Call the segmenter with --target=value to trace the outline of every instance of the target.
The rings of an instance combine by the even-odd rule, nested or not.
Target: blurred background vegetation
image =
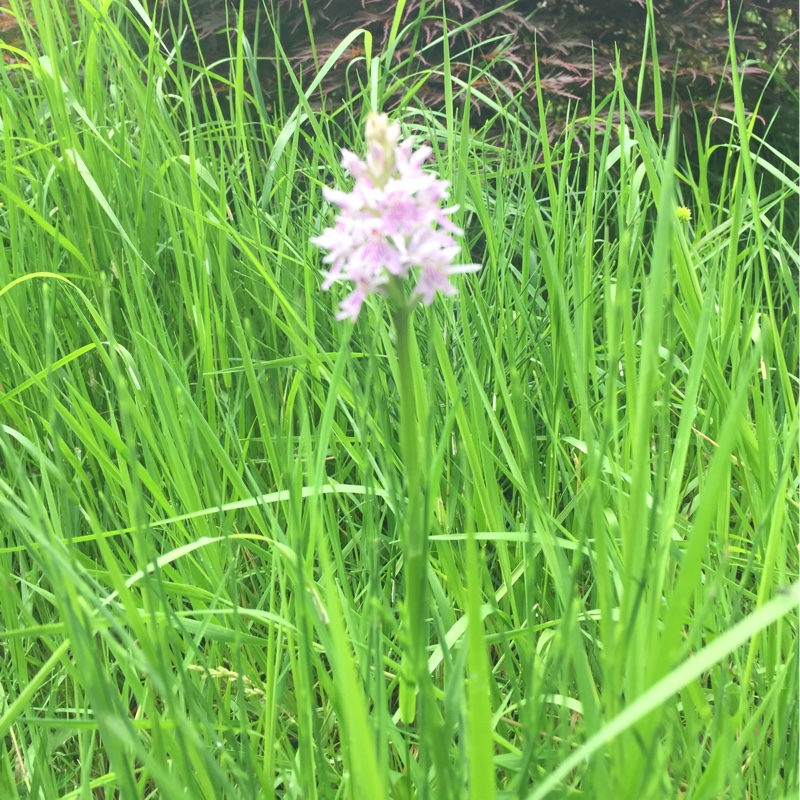
[[[734,22],[740,72],[747,76],[743,89],[748,110],[757,111],[762,129],[771,124],[796,151],[798,45],[796,1],[788,0],[654,0],[652,21],[644,0],[513,0],[502,5],[494,0],[406,0],[402,19],[414,35],[397,37],[394,59],[406,63],[410,78],[441,62],[445,29],[453,79],[472,85],[476,113],[486,112],[480,94],[499,102],[521,96],[533,105],[540,90],[546,103],[563,108],[570,102],[579,116],[591,105],[591,93],[603,98],[614,90],[616,64],[644,119],[654,118],[657,104],[652,79],[640,80],[640,72],[651,78],[655,61],[646,33],[654,22],[658,47],[655,62],[660,75],[665,108],[707,121],[711,114],[723,115],[734,107],[729,64],[729,16]],[[375,52],[388,46],[396,2],[387,0],[141,0],[169,44],[180,38],[182,59],[214,68],[224,84],[238,13],[242,13],[254,56],[260,61],[261,87],[270,102],[278,102],[288,83],[282,74],[288,62],[299,78],[315,74],[346,35],[359,27],[372,35]],[[318,90],[317,100],[332,105],[349,97],[364,79],[364,49],[361,40],[343,54]],[[11,45],[21,42],[15,15],[31,9],[32,1],[0,0],[0,38]],[[428,78],[417,94],[429,108],[444,105],[445,88],[443,79]]]
[[[452,80],[471,84],[477,114],[485,110],[480,94],[501,103],[520,96],[532,107],[540,90],[544,100],[560,113],[570,104],[580,118],[591,106],[592,91],[600,99],[613,91],[617,62],[628,94],[636,99],[642,118],[654,119],[658,102],[653,75],[654,55],[666,112],[676,107],[682,115],[696,116],[703,127],[712,114],[725,115],[734,107],[729,64],[729,16],[735,23],[735,40],[747,109],[758,112],[762,134],[781,108],[783,112],[773,133],[783,146],[796,149],[798,43],[796,0],[655,0],[650,22],[645,0],[520,0],[503,4],[490,0],[407,0],[402,19],[414,35],[397,37],[395,61],[406,63],[409,80],[426,73],[431,64],[441,64],[447,30]],[[289,62],[297,76],[313,76],[347,34],[359,27],[372,33],[375,52],[388,46],[396,2],[380,0],[331,0],[309,3],[299,0],[242,0],[241,4],[224,0],[160,0],[158,18],[162,31],[184,36],[183,58],[213,64],[224,75],[236,13],[242,8],[256,58],[260,58],[262,87],[275,103],[288,82],[282,79],[283,64]],[[350,47],[320,87],[318,97],[332,107],[351,96],[365,79],[362,47]],[[428,77],[417,93],[427,107],[441,107],[445,99],[445,75]],[[654,25],[658,52],[654,54],[647,31]],[[200,49],[193,54],[184,44],[197,42]]]
[[[730,126],[707,126],[717,116],[732,115],[733,93],[730,78],[729,18],[735,22],[735,44],[747,110],[758,114],[756,132],[790,158],[797,161],[798,71],[798,12],[796,0],[654,0],[651,20],[644,0],[517,0],[502,4],[492,0],[406,0],[401,21],[412,33],[393,42],[396,62],[405,64],[408,81],[425,74],[416,96],[429,108],[442,107],[447,93],[444,74],[430,75],[430,64],[440,64],[445,47],[451,58],[451,86],[470,86],[475,115],[487,112],[486,98],[502,104],[516,97],[533,110],[539,93],[560,119],[568,108],[579,118],[591,108],[592,94],[601,99],[614,90],[618,63],[623,82],[644,120],[653,120],[662,105],[667,116],[674,108],[690,122],[683,125],[685,143],[692,152],[696,121],[715,138],[728,139]],[[267,104],[293,105],[292,82],[286,75],[287,67],[306,86],[347,34],[360,27],[373,37],[373,53],[388,47],[396,2],[385,0],[143,0],[140,7],[152,16],[167,47],[180,40],[181,62],[209,68],[220,77],[215,91],[225,91],[238,13],[242,13],[253,56],[258,61],[260,88]],[[366,79],[363,39],[358,39],[328,72],[312,101],[328,104],[328,112],[354,95]],[[0,39],[11,45],[21,43],[16,17],[41,0],[0,0]],[[649,33],[655,28],[657,50],[653,51]],[[561,133],[556,125],[549,132],[552,137]],[[661,81],[653,81],[654,64]],[[15,57],[5,52],[6,63]]]

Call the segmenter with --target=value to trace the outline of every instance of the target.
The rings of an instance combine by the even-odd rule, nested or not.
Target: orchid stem
[[[426,649],[428,636],[426,601],[427,531],[425,527],[424,499],[421,480],[422,464],[413,371],[411,364],[409,327],[412,309],[408,303],[399,303],[393,315],[397,346],[400,404],[400,440],[407,495],[406,515],[402,525],[404,558],[404,618],[401,623],[405,634],[404,668],[401,672],[401,717],[406,724],[412,722],[415,716],[416,698],[420,683],[427,678]]]

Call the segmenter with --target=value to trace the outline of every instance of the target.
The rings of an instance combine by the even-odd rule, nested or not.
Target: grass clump
[[[194,91],[214,74],[185,68],[179,50],[163,51],[142,5],[84,4],[75,30],[55,5],[34,3],[23,59],[2,74],[0,212],[0,544],[2,796],[6,797],[531,797],[790,797],[797,792],[797,368],[797,165],[755,135],[741,102],[734,110],[722,169],[700,129],[698,167],[686,168],[673,136],[655,140],[621,90],[595,103],[591,118],[569,118],[563,136],[550,143],[546,108],[532,121],[512,102],[472,129],[468,102],[426,108],[380,53],[370,53],[369,84],[347,105],[316,110],[307,104],[265,112],[246,38],[238,36],[227,96]],[[484,264],[481,274],[460,281],[460,296],[415,313],[410,346],[418,419],[427,433],[424,469],[431,550],[427,572],[432,725],[402,725],[398,711],[403,554],[397,531],[405,500],[398,448],[398,366],[386,310],[373,302],[355,328],[335,322],[336,292],[320,292],[320,255],[308,240],[330,221],[320,187],[342,181],[338,149],[361,150],[361,114],[390,91],[402,95],[396,116],[407,132],[431,142],[467,234],[466,257]],[[120,33],[121,16],[149,42],[142,57]],[[624,117],[579,149],[581,128]],[[298,83],[303,99],[317,87]]]

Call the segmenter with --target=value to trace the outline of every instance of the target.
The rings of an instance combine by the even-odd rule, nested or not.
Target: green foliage
[[[293,72],[289,54],[277,55],[282,83],[269,110],[258,61],[238,19],[229,69],[187,67],[181,48],[164,47],[141,4],[81,3],[75,31],[60,4],[33,1],[35,28],[23,21],[24,57],[0,75],[0,726],[3,739],[0,797],[214,798],[539,797],[790,797],[798,791],[797,581],[798,577],[798,164],[758,135],[738,79],[723,147],[698,125],[696,165],[686,166],[674,135],[658,137],[641,121],[619,75],[614,92],[597,96],[588,116],[550,120],[540,93],[534,125],[519,103],[482,100],[488,110],[474,121],[447,57],[416,79],[362,33],[345,39],[312,76]],[[434,529],[428,571],[433,726],[403,726],[397,713],[403,559],[397,531],[403,511],[396,396],[398,366],[386,310],[376,301],[354,329],[333,321],[337,296],[320,292],[320,256],[308,239],[329,220],[320,187],[343,181],[339,148],[362,149],[360,112],[391,97],[404,129],[432,143],[481,274],[462,280],[460,296],[415,314],[410,352],[421,420],[427,431],[428,514]],[[364,89],[320,107],[311,102],[340,55],[357,44],[371,60]],[[439,72],[448,79],[441,109],[422,102],[420,81]],[[578,133],[588,124],[602,132],[580,147]],[[139,53],[119,30],[122,24],[144,42]]]

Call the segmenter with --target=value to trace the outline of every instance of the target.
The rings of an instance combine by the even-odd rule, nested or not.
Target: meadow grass
[[[490,114],[475,120],[467,87],[450,80],[443,109],[421,108],[414,95],[425,75],[370,49],[369,37],[354,31],[366,52],[364,88],[318,103],[317,76],[294,76],[279,60],[285,99],[267,109],[259,85],[258,61],[240,29],[225,93],[208,91],[220,64],[191,69],[161,45],[140,4],[81,3],[75,30],[58,3],[31,0],[37,27],[26,25],[24,58],[0,76],[0,609],[0,795],[5,798],[650,798],[790,798],[798,792],[798,414],[798,166],[759,137],[740,101],[721,146],[700,128],[692,161],[666,116],[660,133],[644,125],[621,88],[550,141],[548,112],[483,98]],[[364,114],[392,96],[405,132],[431,142],[465,230],[465,258],[483,263],[482,272],[459,280],[460,295],[414,312],[411,345],[417,412],[427,436],[421,473],[431,534],[427,576],[430,686],[416,723],[404,726],[398,712],[405,486],[398,441],[397,356],[385,302],[372,301],[356,326],[333,320],[340,292],[321,293],[321,254],[308,241],[332,219],[320,188],[347,183],[337,157],[343,145],[361,153]],[[397,11],[392,36],[410,36]]]

